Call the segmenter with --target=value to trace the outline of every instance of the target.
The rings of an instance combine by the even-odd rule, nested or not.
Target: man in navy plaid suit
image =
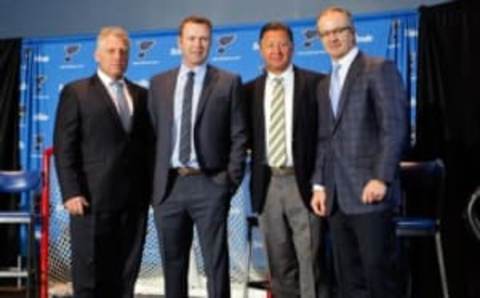
[[[340,7],[330,7],[321,13],[317,20],[317,28],[325,49],[332,59],[332,71],[329,78],[320,83],[317,90],[319,99],[319,121],[317,147],[316,168],[313,180],[314,193],[311,202],[314,212],[321,216],[327,216],[331,232],[334,260],[339,293],[341,298],[381,298],[400,297],[400,290],[395,268],[394,226],[392,220],[392,212],[398,203],[400,194],[399,186],[398,167],[406,137],[406,97],[402,84],[402,80],[394,64],[383,59],[368,57],[357,49],[355,31],[350,12]]]

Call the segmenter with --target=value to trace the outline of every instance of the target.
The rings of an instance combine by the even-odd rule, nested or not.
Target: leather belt
[[[187,167],[181,167],[177,168],[174,168],[173,171],[180,176],[194,176],[201,175],[203,174],[201,170],[193,168]]]
[[[295,174],[294,169],[293,167],[270,167],[271,172],[272,176],[290,176]]]

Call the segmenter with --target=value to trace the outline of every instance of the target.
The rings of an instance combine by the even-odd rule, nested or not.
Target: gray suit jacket
[[[319,128],[318,133],[316,167],[313,183],[324,185],[327,190],[327,212],[331,211],[334,197],[342,211],[348,214],[357,214],[388,209],[394,207],[399,201],[400,193],[398,175],[398,167],[406,139],[407,123],[406,95],[404,91],[401,76],[393,63],[379,58],[368,57],[360,52],[352,63],[345,81],[339,103],[338,113],[336,119],[333,114],[329,96],[329,88],[330,78],[320,83],[317,90],[319,99]],[[362,191],[367,182],[372,179],[380,179],[388,184],[388,193],[381,203],[366,205],[361,202]]]
[[[212,66],[208,65],[203,87],[198,105],[196,117],[194,124],[194,144],[201,170],[215,182],[226,185],[233,192],[241,182],[244,173],[247,137],[246,116],[246,104],[243,98],[240,77]],[[156,137],[156,154],[153,197],[153,204],[160,204],[165,197],[166,192],[173,146],[172,140],[174,93],[179,67],[153,77],[150,82],[149,101],[149,108]]]

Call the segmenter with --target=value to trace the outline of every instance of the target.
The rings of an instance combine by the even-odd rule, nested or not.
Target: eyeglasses
[[[341,27],[326,31],[322,32],[319,31],[319,35],[321,38],[325,38],[331,35],[338,35],[348,30],[350,30],[353,28],[350,26],[343,26],[345,27]]]

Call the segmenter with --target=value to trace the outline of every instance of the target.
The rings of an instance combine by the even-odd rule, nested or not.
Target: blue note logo
[[[217,41],[218,43],[217,53],[221,55],[224,55],[229,47],[231,47],[235,42],[237,38],[238,37],[234,34],[229,34],[218,37]]]
[[[304,48],[311,48],[315,40],[317,40],[317,34],[318,34],[316,29],[308,28],[307,28],[302,31],[303,40],[303,44]]]
[[[78,54],[81,48],[81,45],[79,44],[72,44],[64,46],[64,61],[68,63],[72,62],[74,56]]]
[[[145,41],[140,41],[136,44],[138,44],[138,53],[137,55],[139,59],[144,59],[148,52],[155,46],[156,42],[153,40],[143,40]]]

